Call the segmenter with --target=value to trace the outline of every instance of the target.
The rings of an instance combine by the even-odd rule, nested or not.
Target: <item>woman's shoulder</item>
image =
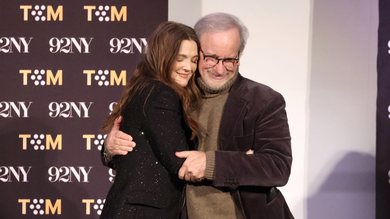
[[[148,86],[148,90],[152,90],[154,94],[158,96],[163,95],[170,95],[178,97],[178,96],[174,89],[168,85],[160,81],[156,80],[151,80]]]
[[[154,87],[155,89],[166,90],[170,90],[174,91],[173,90],[171,87],[164,83],[158,80],[150,80],[149,85],[150,87]]]
[[[145,90],[144,97],[145,98],[144,105],[144,110],[147,109],[172,109],[178,109],[181,107],[181,103],[179,95],[175,92],[173,88],[170,87],[162,82],[158,81],[151,81],[147,86]]]

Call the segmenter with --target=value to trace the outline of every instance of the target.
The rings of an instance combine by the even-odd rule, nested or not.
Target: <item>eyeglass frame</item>
[[[212,68],[216,66],[221,60],[222,62],[222,64],[225,68],[226,69],[230,71],[231,70],[233,70],[235,64],[236,65],[238,61],[239,63],[240,58],[239,57],[239,53],[236,58],[230,58],[232,57],[224,58],[218,57],[215,55],[209,55],[205,54],[203,50],[201,49],[200,51],[203,55],[203,59],[206,63],[206,58],[211,58],[217,60],[217,62],[213,65],[209,67]],[[231,61],[233,65],[233,68],[231,69],[227,68],[225,64],[225,61]]]

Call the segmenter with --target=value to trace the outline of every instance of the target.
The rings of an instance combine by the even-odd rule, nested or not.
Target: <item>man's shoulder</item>
[[[232,89],[230,99],[232,101],[242,101],[246,103],[248,108],[252,111],[256,111],[260,112],[264,107],[275,106],[280,106],[285,104],[285,100],[281,93],[280,93],[269,86],[252,80],[239,75],[239,77],[236,83],[235,89]]]
[[[269,86],[265,84],[261,83],[255,81],[245,77],[241,75],[239,75],[237,82],[237,90],[238,92],[253,93],[259,95],[265,94],[270,95],[277,95],[277,96],[281,95],[280,93]]]

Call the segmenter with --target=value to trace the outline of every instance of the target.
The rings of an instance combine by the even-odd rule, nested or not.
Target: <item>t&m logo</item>
[[[93,5],[87,5],[83,7],[87,14],[87,21],[90,22],[95,20],[96,19],[100,22],[119,22],[121,21],[126,22],[127,20],[127,6],[122,6],[118,9],[116,6],[112,6],[104,5],[106,6],[101,5],[97,6]]]
[[[85,139],[85,146],[87,151],[92,150],[92,144],[96,149],[100,151],[103,147],[104,141],[107,135],[105,134],[100,134],[94,135],[96,134],[84,134],[83,133],[82,138]]]
[[[33,38],[34,37],[0,37],[0,53],[7,53],[11,54],[12,53],[28,53],[30,52],[29,47],[30,44]]]
[[[39,21],[43,22],[46,21],[63,21],[63,16],[64,12],[63,7],[62,5],[57,6],[47,5],[20,5],[20,8],[23,14],[23,21],[28,21],[31,19],[38,22]]]
[[[16,166],[18,167],[10,166],[0,166],[0,182],[8,182],[6,183],[15,182],[29,182],[28,177],[28,175],[31,169],[31,166]]]
[[[36,151],[40,150],[41,151],[58,150],[58,151],[62,150],[62,135],[60,134],[55,136],[48,134],[19,134],[19,139],[23,140],[22,141],[22,150],[27,150],[31,148]]]
[[[0,117],[7,118],[11,118],[15,117],[22,118],[29,118],[29,109],[31,105],[34,102],[27,102],[21,101],[23,102],[4,101],[0,101]]]
[[[53,200],[45,198],[38,198],[30,199],[26,198],[24,199],[18,199],[18,202],[21,206],[21,214],[24,215],[28,215],[26,214],[33,215],[61,215],[62,211],[62,200],[60,199]]]
[[[99,86],[125,86],[127,81],[126,80],[126,70],[121,70],[119,73],[114,70],[83,70],[83,74],[85,74],[87,78],[86,86],[92,86],[90,85],[95,84]]]
[[[85,214],[87,215],[91,215],[91,211],[94,210],[94,211],[97,215],[101,215],[103,207],[104,207],[105,199],[82,199],[82,202],[85,206]]]
[[[61,86],[63,83],[63,71],[59,69],[54,72],[53,74],[53,70],[47,69],[48,70],[42,69],[32,69],[34,70],[28,69],[23,69],[19,70],[19,72],[22,76],[22,82],[25,87],[31,83],[36,86],[54,86],[56,85]]]
[[[114,54],[120,53],[129,54],[134,54],[136,50],[140,55],[146,51],[147,46],[147,42],[146,38],[120,38],[122,39],[116,38],[111,38],[109,42],[110,46],[110,52]]]

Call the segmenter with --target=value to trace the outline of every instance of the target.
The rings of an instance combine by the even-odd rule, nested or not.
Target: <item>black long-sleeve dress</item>
[[[182,106],[178,95],[168,86],[158,81],[152,80],[141,93],[135,95],[130,102],[126,104],[122,114],[123,118],[121,125],[121,130],[131,135],[137,144],[133,151],[124,156],[118,155],[114,157],[110,164],[116,171],[116,175],[115,180],[107,196],[102,214],[100,219],[131,218],[165,218],[169,219],[178,218],[184,201],[184,182],[177,178],[177,173],[184,160],[176,157],[174,152],[192,149],[193,142],[189,141],[190,131],[184,120]]]

